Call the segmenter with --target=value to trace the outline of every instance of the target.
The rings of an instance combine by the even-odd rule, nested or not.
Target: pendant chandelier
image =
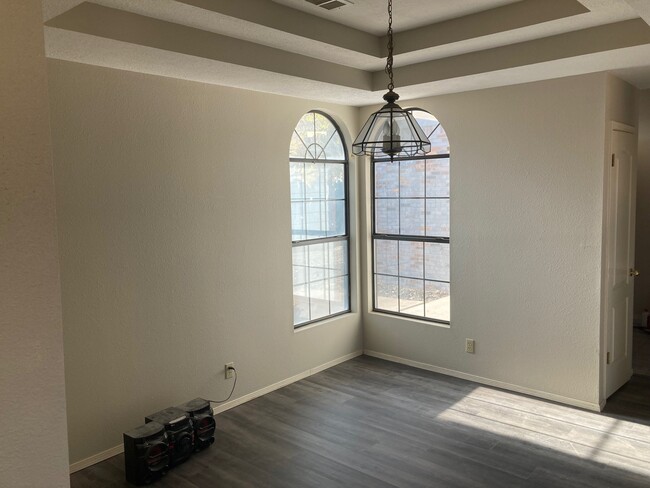
[[[385,71],[389,78],[388,91],[383,98],[387,103],[378,111],[371,115],[361,130],[353,144],[353,154],[358,155],[364,154],[376,157],[390,157],[392,162],[394,158],[411,157],[418,154],[427,154],[431,149],[430,142],[410,111],[402,109],[396,102],[399,98],[398,94],[394,92],[393,73],[393,41],[392,18],[392,0],[388,0],[388,55]]]

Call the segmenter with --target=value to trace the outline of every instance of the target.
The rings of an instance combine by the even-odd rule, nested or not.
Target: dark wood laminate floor
[[[635,374],[650,376],[650,330],[635,327],[633,330],[633,368]]]
[[[225,412],[217,416],[218,437],[214,445],[173,470],[152,486],[182,488],[215,487],[502,487],[650,487],[650,378],[637,377],[612,397],[604,414],[589,412],[397,364],[362,356]],[[122,454],[72,475],[71,488],[129,486],[125,481]]]

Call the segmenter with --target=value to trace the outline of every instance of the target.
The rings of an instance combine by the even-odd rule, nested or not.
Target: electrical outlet
[[[465,352],[467,353],[474,354],[475,352],[475,341],[472,339],[468,339],[470,338],[466,339],[465,348]]]
[[[225,379],[229,379],[233,377],[234,373],[233,369],[230,369],[235,367],[235,362],[225,363]]]

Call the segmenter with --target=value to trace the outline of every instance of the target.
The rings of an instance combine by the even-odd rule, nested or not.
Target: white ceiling
[[[43,0],[47,55],[52,58],[333,102],[361,105],[377,102],[384,87],[386,0],[353,0],[355,4],[328,11],[301,0],[75,0]],[[402,99],[497,86],[599,71],[611,71],[642,89],[650,86],[650,0],[394,0],[397,87]]]
[[[503,5],[515,3],[521,0],[393,0],[393,27],[396,32],[419,27],[495,8]],[[386,35],[388,18],[386,0],[352,0],[352,4],[329,11],[303,0],[272,0],[272,1],[324,18],[376,35]]]

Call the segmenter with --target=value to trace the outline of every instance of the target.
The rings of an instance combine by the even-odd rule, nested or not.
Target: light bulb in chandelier
[[[392,157],[396,156],[402,151],[402,147],[399,126],[398,124],[393,124],[392,131],[390,121],[385,121],[382,129],[383,139],[382,152],[386,155]]]

